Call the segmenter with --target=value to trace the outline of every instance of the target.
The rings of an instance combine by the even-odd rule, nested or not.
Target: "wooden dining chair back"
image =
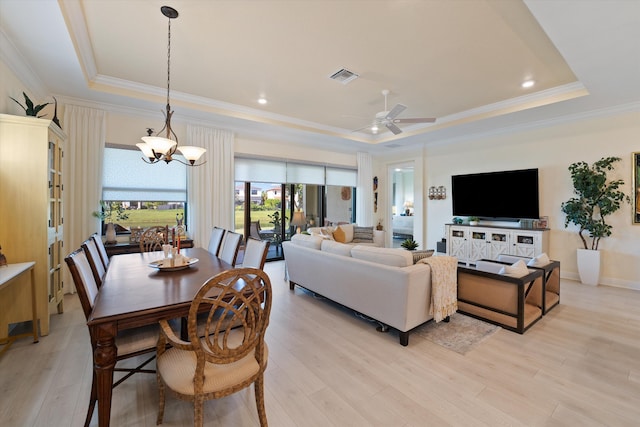
[[[256,239],[249,237],[246,241],[242,266],[256,268],[262,270],[264,269],[264,265],[266,261],[270,242]]]
[[[145,230],[142,234],[140,238],[140,252],[145,252],[158,251],[162,250],[162,245],[169,243],[169,235],[168,226],[154,226]]]
[[[94,239],[91,237],[84,241],[81,246],[84,250],[87,259],[91,268],[97,287],[101,287],[106,270],[99,252],[99,250]]]
[[[219,252],[218,256],[219,258],[235,267],[236,262],[242,236],[241,234],[230,231],[226,231],[222,246]]]
[[[94,233],[91,237],[93,238],[97,246],[104,266],[106,271],[106,269],[109,264],[109,258],[104,244],[101,237],[98,233]]]
[[[159,407],[157,424],[162,424],[165,404],[165,392],[167,388],[180,399],[194,401],[194,426],[203,426],[203,401],[225,397],[254,384],[256,406],[261,426],[268,426],[264,402],[264,374],[267,364],[268,352],[264,337],[269,322],[272,300],[271,282],[264,271],[252,268],[239,268],[220,273],[206,281],[195,296],[191,304],[188,319],[188,330],[189,342],[181,341],[166,321],[160,321],[161,331],[158,342],[157,377],[159,392]],[[198,333],[198,313],[208,313],[205,324],[206,332],[202,338]]]
[[[134,368],[114,368],[114,371],[127,372],[124,376],[113,384],[114,388],[135,373],[139,372],[150,373],[155,373],[155,370],[142,369],[154,359],[155,355],[158,333],[157,325],[150,326],[127,330],[117,336],[116,341],[117,350],[116,361],[122,360],[148,353],[154,354]],[[66,256],[65,261],[70,271],[86,320],[89,320],[94,304],[99,292],[97,284],[85,250],[81,248]],[[96,378],[94,373],[91,389],[90,400],[84,427],[89,426],[97,400]],[[92,350],[96,349],[96,339],[91,334],[91,328],[89,328]]]
[[[225,229],[218,227],[214,227],[212,230],[208,247],[208,251],[214,255],[218,256],[225,233]]]

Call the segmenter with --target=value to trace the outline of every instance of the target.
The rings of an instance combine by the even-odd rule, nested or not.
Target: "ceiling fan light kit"
[[[408,107],[399,103],[394,106],[391,110],[388,110],[387,105],[387,98],[389,94],[389,90],[385,89],[381,91],[385,100],[384,111],[376,113],[375,117],[372,124],[355,130],[354,132],[367,129],[371,131],[374,135],[378,133],[381,126],[385,127],[395,135],[402,133],[402,130],[395,123],[431,123],[435,122],[436,118],[408,118],[404,119],[396,117],[404,111]]]

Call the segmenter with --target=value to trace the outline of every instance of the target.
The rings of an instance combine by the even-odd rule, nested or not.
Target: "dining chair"
[[[94,303],[99,291],[95,278],[84,249],[80,248],[66,257],[65,261],[71,273],[86,320],[88,321],[93,309]],[[157,324],[133,329],[128,329],[116,337],[117,352],[116,359],[118,361],[157,351],[158,329]],[[139,372],[148,373],[155,373],[154,370],[142,369],[155,358],[154,354],[135,368],[117,368],[113,370],[128,373],[113,384],[113,389],[134,374]],[[84,426],[89,426],[97,400],[96,376],[94,371],[92,382],[89,406]],[[92,349],[96,350],[96,340],[89,327],[89,332]]]
[[[214,226],[211,233],[208,247],[208,251],[216,256],[218,256],[225,233],[225,229],[218,227]]]
[[[256,239],[250,236],[246,241],[242,266],[256,268],[262,270],[264,269],[264,265],[266,261],[268,250],[270,242]]]
[[[249,236],[253,238],[258,240],[262,240],[262,237],[260,233],[261,229],[259,221],[251,221],[250,226],[250,231]]]
[[[142,234],[140,238],[140,252],[158,251],[162,250],[162,245],[168,244],[169,240],[169,233],[168,226],[154,226],[145,230]]]
[[[101,237],[98,233],[95,233],[90,236],[95,240],[96,246],[97,246],[104,266],[106,271],[106,269],[109,264],[109,258],[104,244]]]
[[[92,271],[95,281],[96,285],[100,288],[106,271],[100,255],[99,250],[94,239],[90,237],[81,244],[86,256]]]
[[[226,231],[224,239],[218,255],[219,258],[235,267],[235,265],[241,241],[242,235],[238,233],[231,231]]]
[[[194,426],[203,426],[203,400],[223,398],[254,384],[256,406],[261,426],[267,426],[267,421],[264,400],[264,372],[267,366],[268,350],[264,338],[268,324],[272,301],[271,281],[264,271],[252,268],[239,268],[220,273],[205,282],[192,301],[188,317],[188,342],[181,341],[167,321],[160,320],[161,329],[157,352],[157,379],[159,391],[159,405],[157,424],[163,424],[166,388],[179,399],[194,401]],[[197,332],[199,311],[207,313],[206,332],[202,338]]]

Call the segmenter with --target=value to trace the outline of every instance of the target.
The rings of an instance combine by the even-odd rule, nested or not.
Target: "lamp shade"
[[[186,159],[193,165],[206,151],[206,149],[200,147],[192,146],[178,146],[177,148]]]
[[[306,223],[306,219],[305,215],[303,211],[295,211],[293,215],[293,218],[291,222],[291,225],[299,227],[305,225]]]
[[[150,146],[144,142],[140,142],[142,143],[137,143],[136,146],[143,152],[144,156],[150,159],[150,161],[151,161],[155,160],[155,156]]]
[[[162,137],[154,136],[147,136],[141,138],[155,153],[166,154],[176,145],[176,141]]]

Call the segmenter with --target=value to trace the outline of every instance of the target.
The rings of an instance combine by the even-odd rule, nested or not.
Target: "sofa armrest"
[[[383,230],[377,230],[373,229],[373,235],[374,245],[378,247],[385,247],[385,231]]]

